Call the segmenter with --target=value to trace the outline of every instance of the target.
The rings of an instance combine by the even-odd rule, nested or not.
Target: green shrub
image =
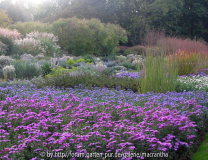
[[[49,74],[50,72],[51,74],[52,69],[51,68],[51,64],[47,62],[45,64],[44,62],[41,66],[42,74],[44,76]]]
[[[104,70],[103,74],[107,76],[110,76],[116,73],[114,67],[108,67]]]
[[[76,67],[72,67],[72,69],[66,69],[61,66],[58,66],[58,68],[53,68],[51,73],[45,76],[48,77],[59,76],[72,72],[76,70]]]
[[[42,72],[40,67],[39,67],[33,63],[28,62],[16,61],[14,62],[13,63],[15,69],[16,77],[17,78],[22,79],[27,78],[31,78],[36,77],[42,74],[40,73]]]
[[[125,70],[127,69],[123,66],[114,66],[113,68],[118,71],[121,70]]]
[[[98,76],[94,75],[86,74],[82,75],[78,75],[74,76],[69,74],[62,74],[62,75],[47,77],[45,78],[43,83],[47,86],[64,87],[72,87],[72,88],[81,84],[84,86],[89,88],[94,87],[100,87],[115,88],[119,87],[126,90],[130,89],[136,92],[137,90],[136,84],[137,80],[132,78],[120,78],[112,76],[112,77],[107,76],[102,74]],[[41,84],[37,84],[40,86],[41,86]]]
[[[74,65],[74,67],[78,67],[82,65],[79,63],[74,63],[73,67]]]
[[[121,63],[121,65],[128,69],[129,71],[129,69],[136,70],[138,66],[138,65],[128,62],[125,62]]]
[[[67,64],[72,65],[76,64],[74,63],[76,62],[72,59],[69,59],[67,62]]]
[[[69,51],[69,53],[76,55],[79,55],[92,54],[97,56],[102,54],[106,55],[112,52],[115,47],[119,44],[119,41],[126,42],[127,40],[126,32],[120,27],[116,25],[110,24],[104,24],[102,23],[97,19],[86,20],[86,19],[81,20],[76,18],[71,18],[67,19],[60,19],[52,24],[52,27],[53,33],[59,37],[59,43],[62,48],[63,49]]]
[[[80,59],[76,60],[76,63],[84,62],[85,64],[85,59]]]
[[[26,36],[26,34],[32,32],[36,31],[43,32],[50,32],[51,28],[50,24],[46,23],[36,22],[19,22],[14,24],[13,24],[8,27],[10,29],[15,29],[20,32],[23,36]]]
[[[173,58],[168,64],[166,58],[166,53],[161,53],[153,54],[151,50],[148,50],[147,53],[144,67],[145,75],[140,77],[140,79],[137,85],[138,85],[138,89],[140,93],[145,93],[153,91],[153,92],[158,93],[164,93],[168,91],[170,91],[170,92],[175,90],[178,72],[178,68]],[[140,67],[138,67],[139,72],[140,71]]]
[[[8,56],[12,55],[13,51],[14,44],[12,39],[8,37],[6,37],[0,36],[0,40],[3,44],[7,45],[7,49],[6,53],[3,53],[7,56]]]
[[[60,66],[66,69],[72,69],[72,66],[66,62],[62,61],[60,61],[58,62],[59,66]]]
[[[3,79],[4,77],[3,73],[3,69],[1,67],[0,70],[0,79]]]
[[[6,54],[8,50],[7,45],[0,41],[0,55],[5,55]]]
[[[41,46],[43,47],[45,51],[44,55],[49,57],[53,57],[55,52],[56,56],[61,56],[61,51],[59,47],[49,40],[47,39],[40,39]]]
[[[109,60],[109,58],[107,57],[101,57],[100,59],[105,62],[108,62]]]
[[[104,63],[107,67],[112,67],[116,66],[115,62],[111,61],[112,62],[108,62]]]
[[[96,57],[92,55],[88,54],[86,55],[83,56],[83,57],[85,60],[86,61],[90,63],[95,63],[96,61]]]
[[[0,87],[15,86],[25,86],[30,87],[32,84],[30,80],[25,80],[15,79],[12,81],[7,81],[0,83]]]
[[[113,53],[109,55],[108,58],[110,61],[115,61],[117,59],[117,55],[114,53]]]

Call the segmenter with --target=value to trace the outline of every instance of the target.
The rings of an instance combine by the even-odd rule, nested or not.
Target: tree
[[[4,28],[11,24],[12,22],[11,18],[8,16],[4,10],[0,9],[0,27],[3,27]]]
[[[185,36],[193,39],[196,38],[196,39],[201,38],[206,39],[204,40],[208,41],[208,30],[207,32],[208,24],[208,1],[206,0],[200,0],[196,1],[192,0],[183,0],[182,16],[180,18],[180,22],[179,26],[181,27],[181,32],[179,33]]]

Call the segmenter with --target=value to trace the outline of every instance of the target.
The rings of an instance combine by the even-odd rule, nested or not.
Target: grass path
[[[208,160],[208,132],[205,136],[205,139],[204,140],[197,150],[195,154],[194,152],[194,155],[192,159],[193,160]]]

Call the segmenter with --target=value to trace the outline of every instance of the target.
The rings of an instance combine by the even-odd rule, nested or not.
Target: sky
[[[44,1],[47,1],[45,0],[23,0],[28,3],[39,4]],[[19,0],[13,0],[14,2]],[[1,1],[2,0],[0,0],[0,1]]]

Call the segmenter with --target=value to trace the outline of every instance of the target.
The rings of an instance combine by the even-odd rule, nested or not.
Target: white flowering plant
[[[10,57],[8,56],[0,56],[0,65],[3,66],[10,64],[8,63],[14,60]]]
[[[32,38],[36,40],[39,40],[41,44],[42,48],[44,48],[45,52],[45,55],[48,56],[52,57],[55,52],[56,54],[60,55],[60,48],[57,44],[58,40],[58,37],[51,33],[43,32],[32,32],[28,34],[27,33],[26,38]]]
[[[28,34],[27,33],[26,38],[32,38],[37,40],[46,39],[54,43],[58,42],[58,36],[57,38],[54,34],[45,32],[32,32]]]
[[[39,54],[40,53],[46,54],[44,53],[46,53],[45,49],[41,46],[41,42],[40,41],[33,38],[23,38],[25,39],[15,40],[14,45],[15,45],[14,48],[15,52],[19,55],[22,55],[26,53],[27,54],[32,54],[30,55],[35,56]]]
[[[5,79],[8,80],[13,80],[15,77],[15,69],[13,65],[8,65],[10,66],[5,66],[3,69],[3,74]]]
[[[14,45],[15,45],[14,49],[16,53],[16,54],[21,55],[25,53],[27,54],[31,54],[32,56],[36,56],[40,54],[45,55],[43,56],[53,57],[55,53],[57,55],[61,55],[61,51],[59,46],[55,43],[58,41],[58,38],[51,33],[32,32],[28,34],[27,34],[25,38],[21,39],[15,40]]]
[[[177,83],[176,91],[178,92],[191,91],[197,90],[204,91],[208,92],[208,75],[204,76],[196,75],[198,76],[191,76],[179,77]]]

